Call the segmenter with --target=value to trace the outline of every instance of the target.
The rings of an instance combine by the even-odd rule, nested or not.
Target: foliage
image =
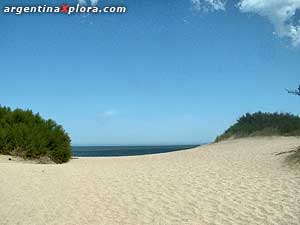
[[[300,136],[300,117],[287,113],[267,113],[257,112],[253,114],[248,113],[239,118],[237,122],[233,125],[221,135],[216,138],[216,142],[226,139],[231,138],[236,138],[252,136],[279,136],[277,135],[286,136]]]
[[[12,110],[8,107],[0,107],[0,154],[5,154],[23,157],[23,158],[38,159],[46,156],[56,163],[63,163],[68,161],[71,157],[71,153],[70,138],[63,128],[51,119],[47,120],[43,119],[39,114],[35,114],[30,110],[24,110],[18,109]]]
[[[300,163],[300,146],[295,152],[294,154],[290,155],[289,159],[290,158],[293,161],[295,161]],[[299,96],[300,96],[300,84],[298,88],[299,89],[294,90],[290,90],[286,89],[287,92],[294,95]]]

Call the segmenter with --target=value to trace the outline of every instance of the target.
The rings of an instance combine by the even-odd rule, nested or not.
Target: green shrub
[[[6,154],[31,159],[38,159],[43,157],[47,157],[56,163],[63,163],[68,161],[71,157],[71,139],[61,126],[52,120],[44,120],[39,114],[35,114],[30,110],[23,110],[19,109],[11,110],[9,107],[0,107],[0,154]]]
[[[254,136],[298,136],[300,135],[300,117],[287,113],[266,113],[258,112],[253,114],[248,113],[239,118],[237,122],[228,129],[221,135],[216,138],[216,142],[226,139],[231,138],[236,138]]]

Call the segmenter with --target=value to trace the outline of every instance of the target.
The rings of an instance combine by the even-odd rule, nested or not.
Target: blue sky
[[[100,1],[98,5],[113,4],[125,5],[128,9],[127,14],[93,15],[6,15],[0,12],[0,104],[16,108],[31,109],[46,118],[52,118],[65,127],[75,145],[182,144],[207,142],[212,140],[234,122],[242,114],[260,110],[299,113],[300,98],[286,94],[283,88],[296,88],[300,82],[300,48],[297,41],[298,33],[291,32],[298,25],[282,26],[282,18],[275,17],[277,6],[267,5],[261,10],[250,4],[251,0],[243,8],[237,6],[238,1],[226,2],[224,9],[214,9],[209,1],[172,0],[136,1]],[[35,4],[61,4],[61,1],[29,1]],[[12,5],[11,1],[3,0],[0,6]],[[16,6],[25,1],[13,1]],[[296,10],[300,1],[295,0]]]

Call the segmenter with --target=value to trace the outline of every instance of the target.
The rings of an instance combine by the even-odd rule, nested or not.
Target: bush
[[[20,109],[11,110],[9,107],[0,107],[0,154],[4,154],[16,156],[19,156],[26,159],[39,159],[45,157],[47,157],[56,163],[63,163],[68,161],[71,157],[71,139],[61,126],[52,120],[44,120],[39,114],[35,114],[30,110],[25,111]]]
[[[231,138],[236,138],[252,136],[300,136],[300,117],[287,113],[266,113],[258,112],[253,114],[248,113],[239,118],[237,122],[233,125],[221,135],[216,138],[216,142],[226,139]]]

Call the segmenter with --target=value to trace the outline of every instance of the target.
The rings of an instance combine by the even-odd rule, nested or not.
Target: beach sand
[[[225,225],[229,224],[240,225],[254,224],[261,225],[277,224],[282,225],[300,225],[300,167],[291,166],[284,161],[287,154],[275,156],[276,153],[290,150],[300,144],[300,138],[274,137],[271,138],[250,138],[226,141],[183,151],[152,155],[112,158],[77,158],[64,165],[46,164],[35,164],[27,162],[9,161],[7,156],[0,156],[0,225],[23,225],[83,225],[87,224],[104,225],[142,225],[146,224],[161,225]]]

